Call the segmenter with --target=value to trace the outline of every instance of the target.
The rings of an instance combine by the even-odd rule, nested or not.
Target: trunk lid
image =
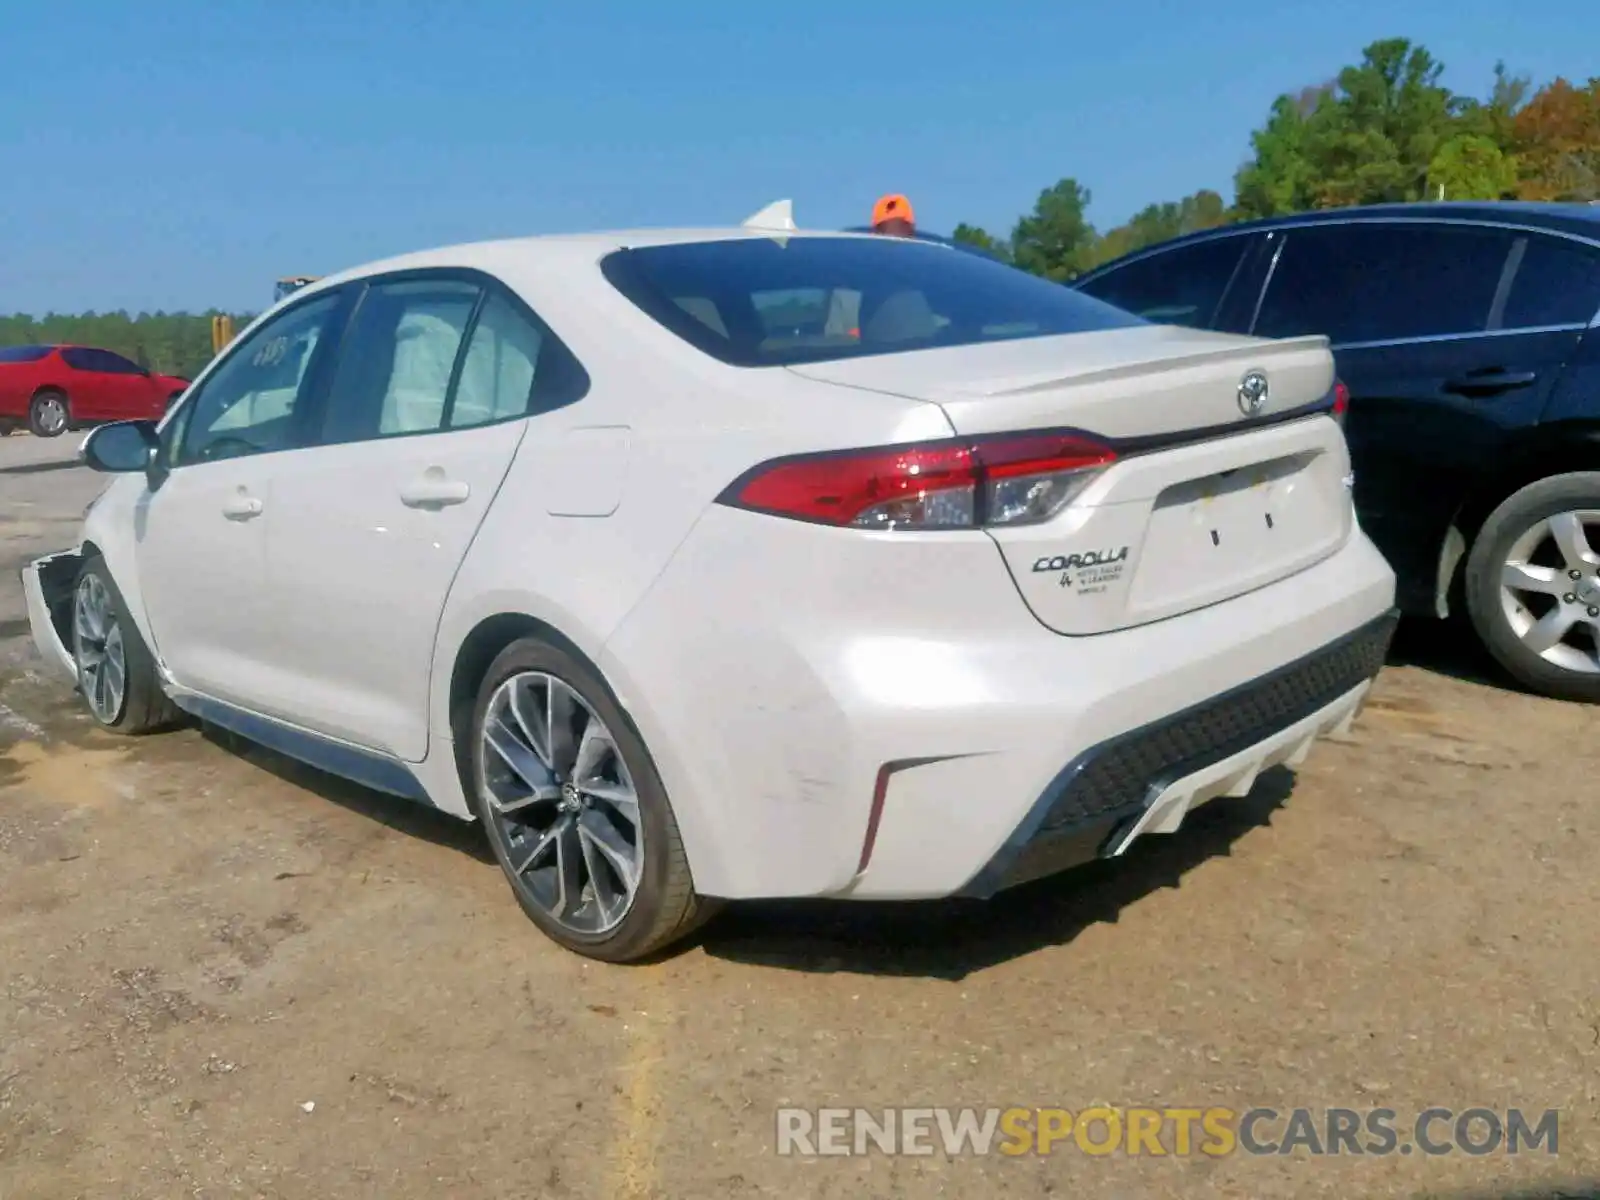
[[[1246,371],[1266,370],[1270,387],[1259,417],[1268,417],[1320,400],[1332,386],[1333,366],[1324,336],[1274,341],[1167,326],[1142,326],[1116,330],[879,355],[792,366],[788,369],[808,378],[938,403],[958,434],[977,434],[1068,424],[1113,439],[1155,436],[1239,423],[1238,388]]]
[[[937,403],[958,435],[986,435],[1053,427],[1080,429],[1114,443],[1120,454],[1068,506],[1044,524],[988,528],[1024,601],[1040,622],[1061,634],[1087,635],[1127,628],[1220,602],[1302,571],[1334,553],[1353,533],[1348,454],[1340,426],[1326,415],[1293,416],[1326,398],[1334,383],[1333,361],[1323,337],[1273,341],[1151,325],[1118,331],[879,356],[793,367],[809,378]],[[1242,400],[1243,380],[1254,373],[1266,377],[1266,397],[1252,414]]]

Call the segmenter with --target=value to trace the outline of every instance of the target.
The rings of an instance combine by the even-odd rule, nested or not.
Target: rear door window
[[[141,368],[134,362],[116,353],[96,348],[72,347],[63,350],[61,357],[66,364],[75,370],[109,374],[137,375],[142,373]]]
[[[341,345],[323,419],[320,443],[332,444],[440,430],[454,370],[481,289],[473,284],[445,278],[378,283],[369,287],[361,299]]]
[[[489,297],[477,322],[462,365],[457,389],[448,411],[449,428],[465,428],[528,415],[537,382],[560,369],[561,349],[543,330],[518,312],[507,300],[496,294]]]
[[[99,370],[113,374],[136,375],[142,374],[142,370],[135,362],[116,353],[103,350],[95,351]]]
[[[1572,325],[1588,325],[1600,312],[1600,250],[1559,237],[1531,234],[1518,239],[1519,250],[1514,252],[1515,270],[1497,327],[1510,330]]]
[[[1267,287],[1254,333],[1268,338],[1323,334],[1335,345],[1478,333],[1486,331],[1513,239],[1508,231],[1468,225],[1350,222],[1290,229]]]
[[[1152,253],[1112,268],[1080,284],[1080,290],[1152,322],[1212,329],[1218,312],[1251,238],[1234,234]]]
[[[806,236],[787,238],[739,238],[720,241],[662,245],[614,252],[601,263],[607,279],[642,311],[688,343],[722,361],[739,366],[775,366],[1143,325],[1141,319],[1074,289],[1021,272],[986,257],[912,239]]]
[[[589,376],[568,348],[528,309],[505,290],[484,279],[434,274],[373,280],[359,302],[339,347],[317,442],[328,445],[458,430],[526,417],[572,403],[588,393]]]

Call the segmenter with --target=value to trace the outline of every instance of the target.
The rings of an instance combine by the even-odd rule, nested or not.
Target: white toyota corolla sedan
[[[559,944],[604,960],[634,960],[687,933],[720,898],[980,896],[1174,832],[1194,804],[1245,793],[1264,767],[1300,761],[1317,737],[1350,724],[1392,635],[1393,574],[1355,523],[1334,364],[1322,338],[1272,342],[1150,324],[1069,289],[937,243],[802,231],[768,211],[741,228],[528,238],[417,253],[321,279],[264,314],[199,376],[164,421],[99,427],[83,445],[87,464],[116,476],[88,512],[80,544],[24,569],[34,640],[108,729],[137,734],[190,715],[352,780],[482,822],[518,901]]]

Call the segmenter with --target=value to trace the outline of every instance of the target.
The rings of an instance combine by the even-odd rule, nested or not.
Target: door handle
[[[1498,368],[1470,372],[1465,376],[1451,380],[1445,384],[1445,390],[1469,397],[1486,397],[1529,386],[1537,381],[1538,375],[1533,371],[1514,371]]]
[[[469,499],[471,492],[470,486],[465,482],[448,479],[436,467],[403,488],[400,493],[400,499],[406,506],[416,508],[437,508],[464,503]]]
[[[222,511],[227,520],[246,521],[260,515],[263,510],[262,501],[241,491],[224,503]]]

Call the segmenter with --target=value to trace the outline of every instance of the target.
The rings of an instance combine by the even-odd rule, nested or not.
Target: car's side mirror
[[[80,450],[80,459],[93,470],[106,473],[123,473],[149,470],[157,463],[160,445],[154,421],[136,420],[108,424],[96,428],[86,438]]]

